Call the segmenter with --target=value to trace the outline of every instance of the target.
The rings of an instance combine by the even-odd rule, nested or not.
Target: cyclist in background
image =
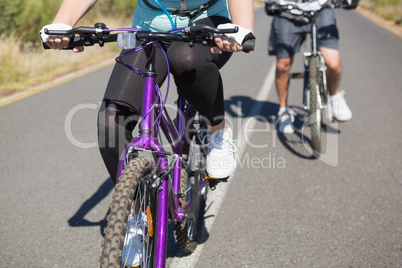
[[[148,31],[167,31],[176,28],[183,28],[192,23],[203,24],[216,27],[220,25],[232,23],[240,27],[238,34],[229,34],[216,37],[217,48],[210,48],[197,44],[191,49],[187,43],[173,42],[162,42],[163,49],[167,52],[170,68],[178,89],[183,95],[201,114],[209,123],[207,169],[209,176],[213,178],[225,178],[232,174],[236,166],[235,153],[235,147],[232,140],[232,131],[224,119],[224,99],[222,79],[219,70],[231,57],[232,52],[242,51],[242,44],[249,39],[253,39],[253,0],[138,0],[132,23],[133,28]],[[98,116],[98,135],[100,151],[111,178],[116,182],[117,167],[120,155],[132,137],[132,132],[139,119],[142,101],[143,78],[120,64],[116,64],[111,75]],[[42,40],[50,47],[54,49],[61,49],[67,47],[70,40],[68,36],[49,36],[44,33],[43,29],[71,29],[93,6],[98,0],[64,0],[52,24],[43,27],[41,31]],[[167,66],[161,51],[157,50],[157,55],[156,69],[158,73],[157,83],[160,87],[167,75]],[[139,53],[133,53],[123,59],[126,64],[140,68],[144,67],[147,60],[143,51]],[[72,50],[77,53],[83,51],[83,47],[77,47]]]
[[[294,132],[294,113],[289,108],[287,103],[290,72],[295,53],[299,52],[301,45],[305,39],[306,33],[310,33],[312,24],[299,20],[297,16],[284,12],[279,12],[269,7],[276,3],[280,5],[291,4],[303,10],[318,10],[325,2],[333,0],[304,0],[300,1],[284,0],[271,0],[266,2],[265,9],[266,13],[271,16],[275,16],[272,21],[267,53],[271,56],[276,56],[276,67],[275,84],[279,100],[278,123],[278,131],[281,133],[290,134]],[[352,113],[345,100],[343,91],[340,91],[340,87],[342,72],[342,68],[339,50],[339,37],[337,28],[334,8],[327,8],[318,15],[316,20],[317,28],[317,44],[319,49],[323,55],[327,66],[327,82],[333,114],[334,118],[340,121],[346,121],[352,119]],[[357,7],[358,0],[343,0],[346,1],[351,1],[343,8],[348,9],[353,9]]]

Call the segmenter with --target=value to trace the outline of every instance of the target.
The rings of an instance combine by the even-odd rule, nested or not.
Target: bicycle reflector
[[[153,228],[152,215],[150,207],[151,206],[147,206],[146,211],[147,221],[149,236],[152,237],[153,235]]]
[[[119,48],[124,49],[134,49],[135,47],[136,41],[136,37],[135,33],[129,32],[121,32],[123,33],[119,33],[117,37],[117,43]]]

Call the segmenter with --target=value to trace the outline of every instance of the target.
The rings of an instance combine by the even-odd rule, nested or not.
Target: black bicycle
[[[311,41],[311,50],[303,53],[304,61],[304,73],[291,73],[291,79],[304,79],[303,90],[303,101],[304,107],[309,113],[309,121],[304,124],[310,127],[312,153],[314,157],[318,158],[323,152],[321,137],[321,129],[324,117],[330,122],[334,121],[331,105],[329,101],[329,92],[327,86],[326,72],[327,70],[325,60],[322,54],[318,49],[317,42],[317,30],[316,19],[321,12],[327,8],[338,8],[351,9],[356,7],[357,2],[349,3],[345,0],[330,0],[326,2],[316,10],[303,10],[292,4],[287,4],[281,5],[275,1],[270,0],[266,1],[266,10],[269,15],[278,15],[285,11],[290,14],[300,23],[311,23],[310,37]]]

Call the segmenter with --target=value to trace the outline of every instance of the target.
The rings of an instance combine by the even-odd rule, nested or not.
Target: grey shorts
[[[311,29],[311,24],[297,25],[288,19],[281,17],[274,17],[271,26],[271,30],[268,45],[268,51],[269,55],[278,57],[279,58],[289,58],[299,51],[301,46],[305,39],[307,33],[310,33]],[[335,11],[327,8],[319,14],[316,20],[317,27],[318,47],[323,47],[335,49],[339,50],[339,36],[336,24]]]

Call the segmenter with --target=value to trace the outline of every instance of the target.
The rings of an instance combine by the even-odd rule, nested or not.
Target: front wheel
[[[309,111],[310,119],[309,123],[311,132],[311,143],[313,152],[313,156],[318,158],[321,153],[321,111],[319,97],[320,99],[320,90],[319,86],[320,86],[319,76],[320,72],[318,66],[317,58],[312,56],[309,60],[309,82],[310,100],[310,104]]]
[[[132,160],[127,164],[116,186],[113,196],[113,200],[109,208],[110,212],[107,218],[107,227],[105,230],[105,236],[102,245],[102,254],[100,258],[100,268],[112,267],[114,268],[127,267],[153,267],[154,238],[153,231],[154,227],[155,205],[155,192],[150,186],[146,177],[155,170],[153,163],[148,159],[140,157]]]

